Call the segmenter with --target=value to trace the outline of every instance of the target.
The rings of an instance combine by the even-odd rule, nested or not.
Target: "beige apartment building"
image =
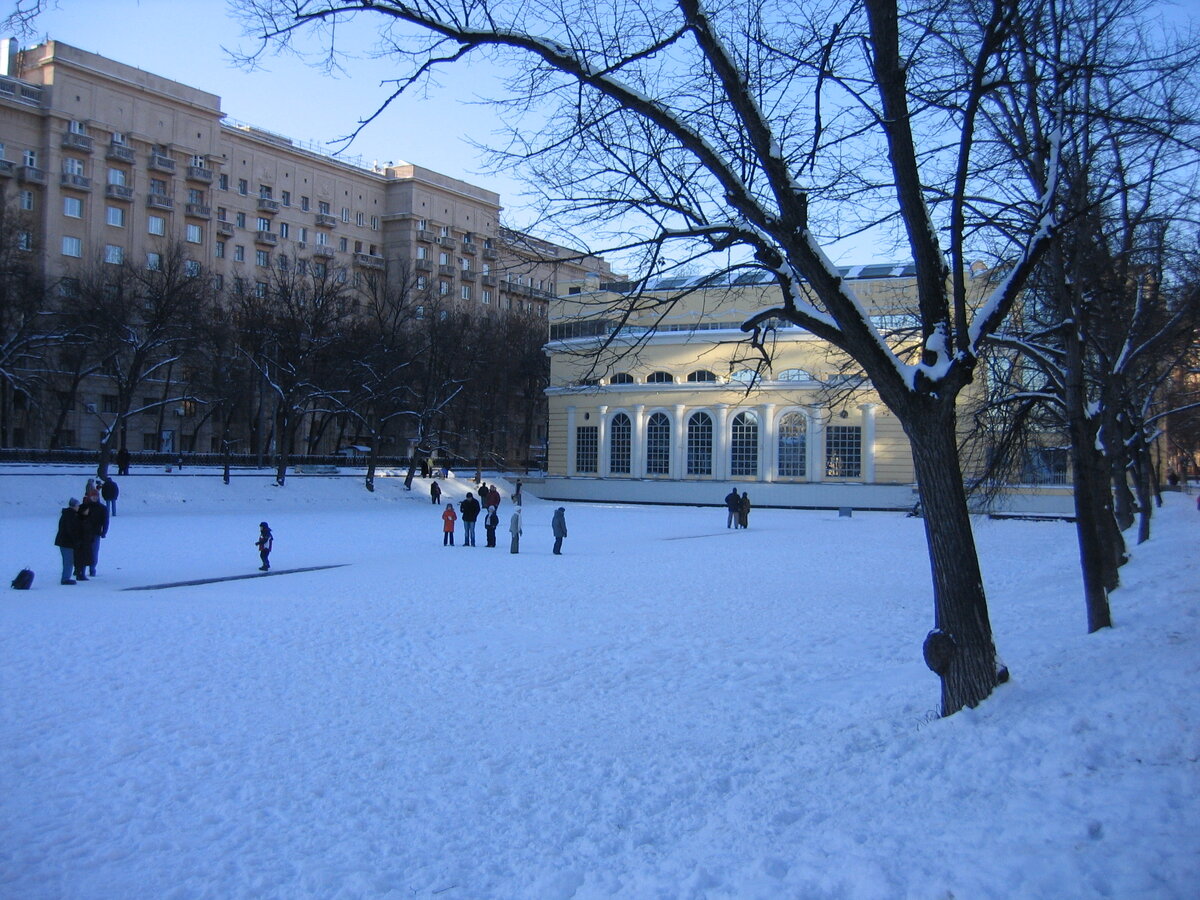
[[[128,262],[155,267],[168,244],[183,246],[188,263],[229,285],[236,279],[249,290],[266,291],[272,268],[296,259],[317,267],[332,267],[349,279],[384,274],[390,279],[411,278],[434,297],[483,312],[519,312],[544,316],[561,283],[611,278],[607,264],[599,258],[580,259],[565,248],[501,227],[501,197],[482,187],[411,164],[361,165],[331,157],[317,148],[226,118],[218,96],[53,40],[18,52],[13,41],[0,42],[0,186],[4,201],[19,208],[31,225],[20,235],[21,247],[38,255],[52,281],[91,265]],[[70,425],[71,443],[94,447],[97,425],[81,412]]]

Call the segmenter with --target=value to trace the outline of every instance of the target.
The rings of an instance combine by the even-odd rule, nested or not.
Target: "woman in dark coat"
[[[86,500],[77,509],[79,524],[76,534],[76,541],[74,549],[74,577],[76,581],[87,581],[86,569],[94,564],[94,558],[92,548],[94,534],[91,513],[93,504]]]
[[[748,527],[748,517],[751,507],[747,492],[743,492],[740,498],[738,516],[738,521],[740,528],[744,529]]]
[[[61,584],[72,585],[76,583],[72,576],[74,569],[74,552],[81,526],[77,511],[78,501],[72,498],[67,507],[61,510],[55,542],[55,546],[60,547],[62,562]]]

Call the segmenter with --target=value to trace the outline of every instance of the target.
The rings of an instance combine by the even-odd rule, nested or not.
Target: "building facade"
[[[189,264],[224,285],[266,292],[273,269],[297,262],[353,280],[368,277],[407,280],[439,301],[493,316],[514,312],[545,318],[559,282],[610,276],[606,263],[501,227],[501,197],[485,188],[408,163],[364,166],[335,158],[314,147],[226,118],[218,96],[53,40],[19,52],[13,41],[0,42],[0,188],[3,200],[23,216],[19,247],[37,257],[49,282],[70,278],[91,266],[132,264],[155,268],[169,244],[182,247]],[[100,426],[80,408],[63,430],[72,444],[95,446]],[[31,446],[45,437],[29,434]]]

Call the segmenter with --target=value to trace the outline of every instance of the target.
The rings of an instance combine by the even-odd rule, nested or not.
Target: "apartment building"
[[[391,280],[410,279],[435,298],[484,313],[517,311],[544,317],[560,283],[611,278],[607,263],[596,257],[581,259],[566,249],[501,227],[501,197],[485,188],[411,164],[362,165],[330,156],[316,147],[229,119],[216,95],[56,41],[18,51],[13,40],[0,43],[0,187],[5,202],[16,205],[30,224],[20,235],[21,248],[38,255],[50,280],[67,278],[88,266],[129,262],[155,268],[168,244],[183,246],[187,265],[211,274],[222,284],[266,292],[272,269],[294,263],[337,271],[339,278],[386,277]],[[72,443],[93,447],[98,425],[79,414],[69,428]]]

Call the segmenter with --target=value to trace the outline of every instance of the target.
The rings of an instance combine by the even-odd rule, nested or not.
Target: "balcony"
[[[106,150],[106,159],[131,164],[135,163],[135,154],[132,148],[122,144],[110,143]]]
[[[498,258],[497,251],[493,249],[485,247],[482,251],[483,259],[495,261]]]
[[[272,246],[278,245],[278,235],[272,232],[263,230],[256,231],[255,242],[257,243]]]
[[[327,258],[332,257],[336,254],[332,246],[319,244],[313,248],[312,255],[316,257],[322,257]]]
[[[27,105],[41,107],[43,102],[43,88],[25,83],[10,77],[0,76],[0,97],[6,98],[27,104]]]
[[[466,269],[459,269],[458,273],[460,278],[465,281],[474,281],[476,278],[476,273],[474,270]]]
[[[133,200],[133,189],[125,185],[115,184],[107,184],[105,188],[105,198],[129,202]]]
[[[270,198],[260,197],[257,201],[257,210],[260,212],[274,214],[278,212],[280,208],[280,203]]]
[[[45,170],[34,166],[24,165],[18,169],[18,179],[24,183],[43,185],[47,185],[47,175]]]
[[[202,166],[188,165],[186,176],[188,180],[196,181],[206,183],[211,183],[215,174],[209,169]]]
[[[85,135],[72,132],[65,132],[61,143],[62,149],[69,149],[78,150],[87,153],[91,153],[93,148],[93,141],[91,137]]]
[[[217,233],[222,236],[228,237],[234,235],[235,231],[233,224],[226,221],[219,221],[216,227]]]
[[[419,271],[432,271],[432,260],[419,258],[414,261],[414,268]]]
[[[416,240],[421,242],[428,243],[433,242],[434,236],[431,231],[423,230],[418,230],[415,232]]]
[[[4,160],[0,159],[0,177],[12,177],[15,175],[16,165],[13,161]]]
[[[366,268],[382,270],[385,266],[385,261],[383,257],[365,253],[355,253],[353,259],[354,264]]]
[[[146,197],[146,204],[148,208],[170,211],[174,209],[174,202],[172,197],[165,194],[149,193]]]
[[[61,187],[73,190],[86,191],[91,191],[91,179],[87,176],[65,173],[61,174]]]
[[[462,253],[473,255],[477,253],[478,249],[478,245],[472,241],[464,240],[462,243]]]
[[[148,163],[150,169],[165,173],[174,174],[176,170],[176,162],[168,156],[157,153],[150,153]]]
[[[442,276],[453,276],[456,271],[454,265],[443,264],[439,264],[438,269],[438,274]]]
[[[495,287],[497,284],[497,280],[496,276],[488,274],[482,275],[480,280],[482,285],[486,287]]]
[[[439,244],[447,250],[455,250],[457,247],[457,242],[454,238],[447,236],[440,236],[436,238],[435,242]]]
[[[335,228],[337,223],[336,217],[332,215],[323,213],[317,213],[315,217],[315,223],[317,227],[331,228]]]
[[[196,218],[211,219],[211,207],[203,204],[190,202],[185,205],[185,215]]]

